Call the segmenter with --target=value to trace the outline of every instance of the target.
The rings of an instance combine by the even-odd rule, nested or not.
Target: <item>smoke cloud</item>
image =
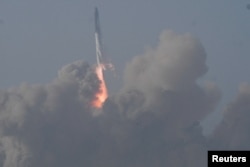
[[[245,120],[244,126],[248,125],[247,116],[250,87],[249,85],[242,86],[235,102],[231,103],[226,111],[227,118],[230,123],[226,125],[222,124],[220,128],[225,134],[215,136],[210,142],[202,133],[200,122],[215,109],[220,97],[220,92],[215,83],[208,83],[202,86],[197,84],[197,80],[207,72],[205,51],[200,41],[189,34],[177,34],[171,31],[165,31],[161,34],[157,47],[149,49],[143,54],[135,57],[127,66],[124,73],[124,85],[121,90],[107,99],[101,112],[97,114],[90,104],[99,88],[100,82],[93,68],[87,63],[83,61],[78,61],[65,66],[58,72],[58,76],[50,83],[42,85],[32,85],[25,83],[18,87],[0,91],[0,166],[7,167],[66,167],[70,166],[75,167],[85,166],[92,167],[128,167],[150,167],[154,166],[197,167],[206,166],[207,151],[211,146],[211,141],[215,144],[223,141],[228,134],[226,129],[231,126],[236,114],[240,115],[245,114],[245,118],[237,117]],[[234,141],[227,139],[226,145],[231,148],[240,147],[241,142],[245,141],[242,147],[248,142],[242,138]],[[248,134],[244,128],[234,133]],[[239,114],[235,110],[242,110]]]
[[[207,67],[205,63],[206,55],[205,51],[200,42],[189,34],[179,35],[171,31],[165,31],[160,35],[159,44],[155,49],[149,49],[144,55],[135,57],[130,64],[129,63],[125,72],[125,80],[124,78],[125,86],[128,87],[133,88],[144,92],[149,95],[155,95],[156,92],[161,92],[165,90],[188,90],[196,87],[196,80],[201,76],[205,74],[207,70]]]
[[[58,73],[58,77],[52,83],[45,85],[33,85],[23,84],[19,87],[3,91],[0,94],[0,134],[1,166],[7,167],[52,166],[74,166],[80,159],[81,154],[88,151],[85,149],[80,149],[77,147],[91,147],[87,144],[93,136],[91,128],[94,128],[91,124],[92,116],[88,110],[88,105],[99,86],[99,80],[88,64],[82,61],[80,61],[64,66]]]
[[[250,85],[246,83],[245,83],[241,85],[240,85],[238,93],[236,98],[230,103],[228,105],[224,111],[224,119],[216,130],[214,134],[214,140],[216,141],[214,147],[225,149],[238,150],[250,150],[250,134],[249,130],[250,124]]]

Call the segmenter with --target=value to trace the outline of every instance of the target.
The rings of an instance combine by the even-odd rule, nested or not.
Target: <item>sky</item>
[[[83,60],[91,65],[95,63],[94,18],[94,8],[98,6],[104,46],[104,53],[110,57],[117,70],[118,78],[108,76],[107,83],[108,89],[113,95],[107,103],[107,111],[115,106],[122,112],[126,110],[130,111],[151,110],[147,108],[156,106],[155,99],[159,98],[156,92],[162,89],[166,90],[181,91],[181,95],[170,97],[182,104],[187,104],[182,101],[188,95],[195,95],[194,99],[198,100],[202,105],[190,109],[204,109],[205,115],[197,117],[198,121],[205,118],[204,127],[209,133],[223,118],[222,114],[225,110],[229,113],[228,119],[233,119],[234,110],[243,108],[242,99],[247,99],[249,87],[246,83],[250,83],[249,73],[250,51],[250,12],[248,8],[249,0],[207,0],[203,1],[195,0],[129,0],[125,1],[105,0],[74,0],[70,1],[62,0],[25,0],[21,1],[15,0],[1,0],[0,5],[0,90],[9,94],[18,92],[25,97],[30,95],[25,83],[33,85],[39,84],[48,86],[30,87],[32,96],[39,98],[44,94],[48,94],[48,99],[52,98],[52,102],[45,105],[45,111],[59,111],[60,105],[65,99],[60,97],[70,92],[75,95],[74,90],[79,88],[71,85],[68,79],[72,78],[77,86],[79,79],[87,83],[83,88],[86,97],[76,97],[88,101],[91,97],[96,87],[93,75],[90,71],[88,65],[82,62],[72,63],[79,60]],[[35,147],[31,144],[22,144],[31,140],[25,132],[19,148],[24,150],[28,149],[36,155],[42,147]],[[145,93],[145,108],[137,107],[141,102],[136,101],[132,104],[129,100],[125,103],[126,97],[144,97],[139,92]],[[227,135],[224,124],[223,123],[214,134],[224,141]],[[124,126],[118,125],[118,131],[123,129],[133,138],[138,139],[142,136],[135,136],[125,121]],[[37,102],[32,102],[27,98],[29,106],[34,106],[34,111],[39,105],[39,112],[44,106]],[[4,135],[0,134],[0,138],[5,148],[11,145]],[[189,58],[190,62],[182,58],[184,50],[188,56],[191,49],[195,56]],[[175,54],[185,61],[180,63],[174,61],[170,54]],[[14,118],[10,117],[10,122],[17,119],[19,126],[22,114],[14,114]],[[84,76],[73,75],[70,71],[74,69],[83,72]],[[191,84],[190,89],[186,93],[180,83]],[[11,158],[5,161],[5,167],[14,166],[11,162],[13,156],[8,156]],[[46,115],[45,116],[52,125],[59,120]],[[16,133],[10,140],[14,148],[16,139],[20,137]],[[155,119],[146,125],[157,126],[158,114]],[[229,148],[238,148],[236,143],[228,141]],[[77,104],[76,111],[81,110],[77,102],[69,100],[69,105]],[[56,156],[54,161],[48,161],[57,166],[61,166]],[[171,56],[165,60],[161,57],[161,53],[167,53]],[[72,88],[67,93],[57,87]],[[32,124],[27,116],[24,127]],[[185,120],[183,127],[190,126],[190,120]],[[153,77],[157,82],[152,82],[151,75],[156,73],[160,75]],[[23,114],[27,112],[20,101],[21,110]],[[42,161],[48,157],[36,159],[32,163]],[[169,67],[157,67],[162,62]],[[126,103],[131,104],[131,108],[124,109]],[[63,111],[62,121],[68,115]],[[146,119],[140,115],[134,120]],[[169,80],[165,80],[157,76],[166,76]],[[173,46],[173,48],[163,47],[164,44]],[[145,68],[142,62],[146,62],[148,68]],[[207,112],[208,107],[215,113]],[[179,39],[187,40],[187,43],[177,40]],[[4,132],[8,133],[8,128],[3,128]],[[104,131],[108,131],[110,127],[105,127]],[[0,110],[9,111],[2,108],[0,103]],[[140,68],[144,69],[144,73],[140,72]],[[159,105],[165,107],[160,100]],[[103,136],[106,140],[111,136]],[[18,159],[17,163],[25,163]],[[195,57],[200,54],[202,59]],[[206,62],[207,72],[205,66],[202,61]],[[131,143],[124,139],[125,144]],[[89,136],[87,131],[83,136]],[[102,121],[110,120],[105,117]],[[72,130],[76,125],[67,129]],[[135,131],[142,131],[136,127]],[[1,97],[6,95],[0,92]],[[118,135],[117,139],[124,138]],[[199,82],[198,87],[194,81]],[[172,64],[178,66],[172,68]],[[12,154],[6,151],[6,155]],[[116,119],[121,122],[122,118]],[[154,59],[149,57],[155,55]],[[202,58],[205,54],[206,60]],[[68,142],[62,140],[63,144]],[[51,95],[48,90],[52,90]],[[98,152],[99,157],[102,152]],[[133,89],[137,90],[131,93]],[[92,85],[87,88],[88,84]],[[109,154],[113,155],[117,152]]]

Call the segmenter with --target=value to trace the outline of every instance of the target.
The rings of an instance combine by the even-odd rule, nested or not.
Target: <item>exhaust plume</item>
[[[100,85],[98,90],[95,95],[95,96],[92,102],[91,101],[92,106],[98,109],[102,108],[103,104],[107,98],[108,97],[108,93],[106,85],[103,74],[103,71],[101,66],[97,66],[95,70],[97,76],[100,82]]]

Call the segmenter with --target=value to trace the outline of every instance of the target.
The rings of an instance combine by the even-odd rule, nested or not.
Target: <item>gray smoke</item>
[[[170,31],[164,31],[160,37],[158,46],[147,51],[143,54],[134,58],[127,66],[124,75],[124,85],[121,90],[107,99],[100,114],[96,115],[94,110],[90,107],[90,103],[98,89],[100,82],[92,69],[86,62],[78,61],[65,66],[58,72],[57,78],[47,85],[35,85],[23,84],[18,87],[0,91],[0,166],[7,167],[78,167],[82,166],[93,167],[128,167],[159,167],[163,166],[188,167],[197,167],[206,166],[207,149],[212,145],[202,134],[202,128],[199,122],[214,110],[220,98],[220,92],[214,83],[208,83],[201,87],[196,81],[207,72],[206,59],[206,54],[200,42],[189,34],[180,35]],[[242,105],[235,102],[232,106]]]
[[[144,92],[149,95],[155,95],[156,92],[161,92],[167,90],[188,90],[193,88],[191,87],[196,87],[196,80],[201,76],[205,74],[207,70],[205,63],[206,55],[204,49],[199,41],[193,37],[189,34],[179,35],[171,31],[165,31],[161,34],[159,44],[157,48],[148,50],[144,55],[135,57],[130,64],[129,63],[125,72],[125,86],[128,87],[143,91]]]
[[[224,119],[216,130],[213,137],[216,142],[213,142],[216,144],[212,147],[219,149],[240,150],[249,150],[250,148],[250,134],[249,130],[250,124],[250,85],[245,83],[241,85],[240,85],[237,97],[230,103],[229,104],[224,111]]]
[[[72,166],[64,162],[70,163],[81,159],[80,154],[87,150],[84,149],[80,151],[78,147],[89,145],[83,140],[91,140],[92,136],[91,125],[92,114],[88,111],[88,105],[99,86],[99,81],[94,72],[86,62],[79,61],[65,66],[58,72],[58,76],[52,83],[44,85],[33,85],[23,84],[19,87],[0,92],[0,144],[1,166],[5,167],[54,166]]]
[[[206,73],[207,68],[205,64],[206,54],[200,42],[189,34],[179,35],[171,31],[166,31],[161,34],[159,45],[155,48],[148,51],[144,54],[136,57],[127,66],[124,77],[124,87],[120,93],[109,98],[104,107],[104,111],[106,120],[102,127],[107,127],[111,136],[108,140],[119,144],[120,149],[114,153],[117,164],[115,166],[187,166],[206,166],[206,151],[208,147],[206,139],[202,134],[202,129],[199,123],[203,118],[214,110],[220,97],[220,92],[214,83],[208,83],[202,87],[197,84],[197,79]]]

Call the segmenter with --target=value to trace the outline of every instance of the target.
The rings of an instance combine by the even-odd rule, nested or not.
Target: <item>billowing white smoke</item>
[[[191,86],[195,83],[196,79],[203,75],[207,70],[205,63],[206,55],[204,49],[199,41],[193,37],[189,34],[180,35],[175,33],[172,31],[164,31],[161,35],[159,44],[157,48],[148,50],[144,55],[135,57],[132,62],[128,64],[127,68],[125,72],[125,86],[134,86],[139,89],[144,89],[146,90],[151,88],[156,87],[166,90],[184,89],[188,86]]]
[[[197,83],[197,79],[206,73],[207,69],[205,64],[206,54],[200,42],[188,34],[180,35],[170,31],[164,31],[160,37],[159,45],[140,56],[135,57],[127,66],[124,77],[124,88],[116,94],[108,98],[104,105],[102,114],[98,115],[93,114],[90,103],[99,87],[100,83],[93,69],[86,62],[78,61],[67,65],[60,70],[57,78],[47,85],[35,85],[23,84],[18,87],[0,91],[0,166],[7,167],[78,167],[82,166],[93,167],[128,167],[151,167],[174,166],[197,167],[206,166],[206,152],[208,145],[206,138],[201,133],[202,129],[199,123],[204,117],[213,111],[220,97],[219,91],[215,84],[208,84],[200,87]]]
[[[132,87],[138,90],[140,90],[152,96],[156,94],[155,93],[167,90],[178,90],[189,89],[192,87],[196,86],[196,80],[201,76],[206,73],[207,69],[205,63],[206,55],[204,49],[199,41],[193,37],[189,34],[180,35],[175,33],[172,31],[164,31],[161,35],[159,44],[157,48],[148,50],[144,55],[135,57],[132,62],[128,64],[127,68],[125,72],[125,87]]]

